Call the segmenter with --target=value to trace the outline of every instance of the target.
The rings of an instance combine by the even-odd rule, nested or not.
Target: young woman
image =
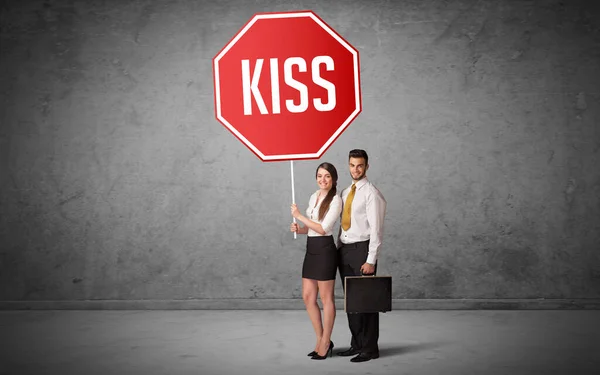
[[[332,354],[333,344],[331,337],[336,313],[334,298],[334,288],[337,266],[337,249],[333,237],[333,227],[340,215],[342,208],[342,202],[336,190],[338,176],[336,168],[331,163],[322,163],[317,167],[316,176],[316,181],[319,188],[309,199],[309,205],[306,211],[306,216],[302,215],[294,203],[291,207],[291,215],[304,225],[304,227],[292,222],[290,230],[299,234],[307,234],[307,246],[302,271],[302,292],[305,305],[316,335],[316,343],[314,351],[308,354],[313,359],[324,359]],[[319,293],[323,307],[323,318],[317,302],[317,293]]]

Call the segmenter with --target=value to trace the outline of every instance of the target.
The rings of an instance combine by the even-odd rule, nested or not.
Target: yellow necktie
[[[356,189],[356,185],[352,184],[350,193],[348,194],[345,205],[344,206],[341,224],[343,230],[346,231],[351,227],[351,208]]]

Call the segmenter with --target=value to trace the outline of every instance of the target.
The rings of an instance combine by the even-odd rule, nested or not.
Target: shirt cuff
[[[373,265],[377,264],[376,263],[376,254],[372,253],[369,253],[366,262]]]

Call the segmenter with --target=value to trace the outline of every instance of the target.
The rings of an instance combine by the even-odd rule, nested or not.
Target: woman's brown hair
[[[317,167],[315,176],[316,178],[318,174],[318,170],[322,168],[328,171],[332,178],[332,186],[328,193],[324,199],[320,206],[319,213],[319,221],[321,221],[327,212],[330,206],[331,201],[337,192],[337,184],[338,176],[336,168],[330,163],[324,162]]]

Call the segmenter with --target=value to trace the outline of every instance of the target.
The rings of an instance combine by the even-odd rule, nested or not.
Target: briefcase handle
[[[366,277],[373,277],[375,276],[374,272],[373,274],[364,274],[361,269],[361,276]]]

